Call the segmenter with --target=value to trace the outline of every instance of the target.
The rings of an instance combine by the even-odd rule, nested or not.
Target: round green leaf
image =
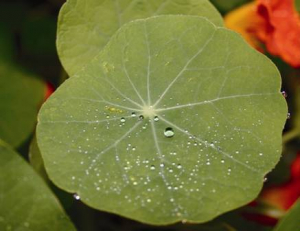
[[[13,65],[0,64],[0,138],[11,145],[15,147],[19,146],[33,132],[36,121],[38,109],[44,99],[45,86],[41,80],[21,70]]]
[[[9,147],[0,141],[0,222],[0,230],[44,231],[71,231],[76,230],[72,224],[55,197],[43,181],[27,163],[16,153]]]
[[[255,198],[262,187],[264,175],[273,168],[279,159],[281,151],[281,135],[287,112],[286,103],[280,92],[280,76],[275,66],[262,54],[249,47],[239,35],[224,28],[216,27],[204,18],[192,16],[162,16],[133,22],[122,27],[99,55],[81,72],[63,84],[44,105],[40,113],[37,131],[38,142],[48,174],[55,184],[68,191],[77,193],[86,204],[98,209],[115,213],[140,221],[153,224],[167,224],[182,220],[197,222],[207,221],[220,214],[243,205]]]
[[[157,15],[173,14],[196,15],[206,17],[211,20],[214,24],[220,26],[224,24],[221,16],[208,0],[128,0],[70,0],[65,3],[60,12],[58,23],[57,47],[59,56],[62,63],[69,75],[73,75],[80,70],[93,58],[100,52],[107,43],[112,35],[125,23],[137,19],[141,19]]]

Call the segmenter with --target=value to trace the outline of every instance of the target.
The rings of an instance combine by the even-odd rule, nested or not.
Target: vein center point
[[[154,107],[152,106],[144,106],[142,109],[143,115],[146,117],[152,118],[153,117],[156,115],[156,111]]]

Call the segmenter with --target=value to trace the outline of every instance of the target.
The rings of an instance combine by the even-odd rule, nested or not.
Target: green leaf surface
[[[37,143],[36,136],[34,136],[30,144],[29,151],[29,160],[31,165],[42,178],[46,181],[48,181],[48,177],[44,167],[44,163],[42,157]]]
[[[64,83],[50,98],[41,109],[37,131],[37,138],[47,172],[55,184],[70,192],[76,192],[86,204],[98,209],[115,213],[147,223],[156,224],[167,224],[182,220],[193,222],[205,222],[220,214],[246,204],[255,198],[261,189],[265,174],[271,170],[279,160],[281,149],[281,135],[287,113],[286,101],[280,92],[280,76],[275,66],[262,54],[249,47],[239,35],[224,28],[217,27],[204,18],[193,16],[161,16],[129,23],[121,28],[99,55],[82,71]]]
[[[61,61],[67,73],[71,76],[83,68],[86,64],[100,52],[107,43],[112,35],[124,24],[135,19],[141,19],[157,15],[173,14],[196,15],[206,17],[211,20],[214,24],[220,26],[224,24],[221,16],[208,0],[118,0],[68,0],[62,8],[60,13],[58,22],[57,45],[58,53]]]
[[[19,146],[33,132],[39,107],[42,103],[45,90],[45,86],[43,82],[37,78],[13,65],[0,64],[0,134],[0,138],[14,147]]]
[[[274,231],[296,231],[300,230],[300,219],[299,221],[300,213],[300,199],[298,199],[298,200],[291,208],[286,215],[282,218],[274,229]]]
[[[58,201],[44,182],[26,162],[16,153],[9,147],[0,140],[0,230],[39,231],[73,231],[75,229],[66,214],[65,214]]]

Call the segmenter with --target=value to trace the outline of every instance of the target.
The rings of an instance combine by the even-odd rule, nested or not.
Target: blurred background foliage
[[[0,5],[0,76],[3,89],[13,85],[17,85],[16,81],[34,81],[37,87],[31,89],[28,95],[36,93],[35,105],[41,105],[47,91],[47,83],[51,84],[55,90],[67,77],[58,58],[55,45],[57,16],[64,0],[1,0]],[[41,160],[37,154],[30,159],[33,166],[47,182],[58,197],[74,223],[79,230],[88,231],[103,230],[108,231],[125,230],[139,231],[162,230],[183,230],[232,231],[236,230],[249,231],[271,230],[274,222],[258,222],[260,219],[242,215],[255,212],[259,213],[264,209],[246,206],[226,214],[209,223],[201,225],[179,224],[163,227],[154,227],[135,222],[115,215],[97,211],[86,206],[69,194],[60,190],[47,180],[47,176],[43,169]],[[270,56],[281,72],[283,79],[283,88],[287,94],[291,117],[286,126],[285,131],[296,129],[300,129],[300,92],[299,69],[292,68],[281,60]],[[267,177],[265,188],[287,182],[290,177],[290,166],[300,149],[300,139],[295,139],[295,135],[291,134],[285,140],[284,153],[281,161],[274,170]],[[34,121],[30,121],[27,130],[27,134],[18,140],[10,143],[29,161],[29,153],[39,153],[34,139],[30,147],[31,140],[34,136]],[[210,0],[223,15],[250,1],[246,0]],[[300,0],[295,0],[296,7],[300,12]],[[19,105],[14,105],[16,111],[20,114]],[[0,115],[0,122],[4,123],[3,119]],[[19,78],[12,78],[16,74]]]

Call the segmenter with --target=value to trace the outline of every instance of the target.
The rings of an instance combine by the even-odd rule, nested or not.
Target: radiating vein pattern
[[[245,204],[254,199],[262,186],[264,175],[273,168],[279,159],[281,147],[281,134],[286,115],[285,102],[279,91],[280,87],[280,78],[277,71],[266,57],[252,49],[236,34],[214,25],[205,18],[190,16],[160,16],[130,23],[122,27],[93,61],[74,77],[64,83],[47,102],[39,114],[38,140],[48,174],[59,187],[78,194],[83,202],[95,208],[115,213],[144,222],[154,224],[167,224],[182,220],[197,222],[204,222],[220,214]],[[116,19],[121,25],[125,20],[125,15],[141,1],[126,1],[114,0],[114,10],[121,12]],[[182,1],[177,0],[149,2],[154,11],[163,12],[165,7],[176,2],[176,8]]]

